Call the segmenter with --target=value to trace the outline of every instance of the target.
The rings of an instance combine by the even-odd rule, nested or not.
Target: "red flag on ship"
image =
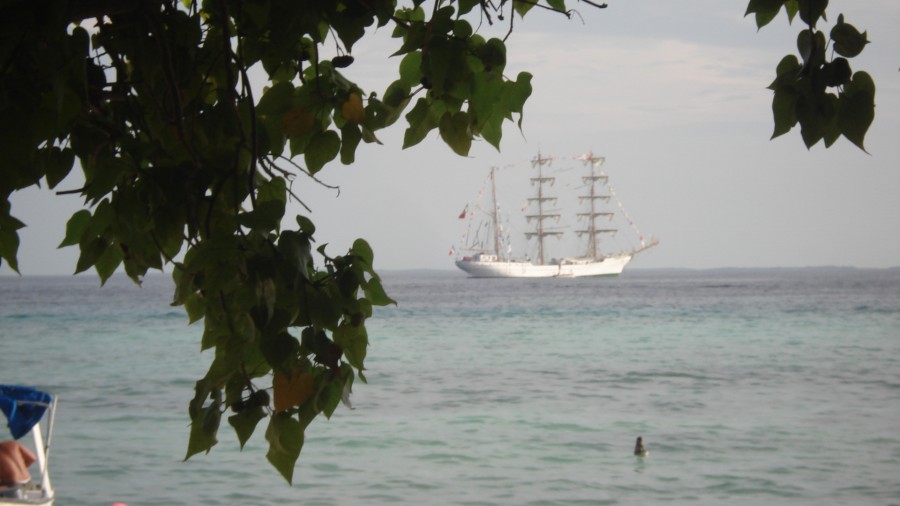
[[[459,215],[458,218],[461,219],[465,219],[467,214],[467,207],[468,207],[467,205]]]

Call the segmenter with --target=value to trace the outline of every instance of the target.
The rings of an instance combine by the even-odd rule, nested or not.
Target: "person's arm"
[[[19,450],[23,461],[26,467],[31,466],[37,459],[35,455],[26,447],[23,445],[18,445]]]

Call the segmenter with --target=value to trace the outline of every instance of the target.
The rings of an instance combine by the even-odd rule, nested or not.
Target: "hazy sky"
[[[340,196],[299,177],[294,186],[312,209],[319,243],[328,243],[331,254],[343,253],[356,237],[364,237],[374,246],[376,269],[454,269],[448,248],[459,244],[464,225],[456,216],[477,194],[491,166],[504,166],[500,180],[523,189],[532,173],[528,161],[537,151],[568,158],[590,150],[607,158],[605,168],[625,206],[643,233],[660,238],[661,244],[636,258],[631,267],[680,267],[691,268],[843,265],[861,267],[900,266],[900,30],[900,3],[895,0],[833,0],[828,8],[832,20],[842,11],[849,22],[867,32],[872,43],[851,64],[855,70],[867,70],[877,82],[876,117],[866,139],[868,155],[843,139],[827,150],[820,144],[807,151],[797,129],[772,141],[771,91],[765,88],[774,77],[775,66],[785,54],[794,53],[799,20],[791,27],[783,15],[758,33],[752,19],[743,17],[747,0],[682,0],[609,0],[609,8],[601,11],[577,3],[584,21],[535,12],[516,24],[509,46],[508,77],[524,69],[533,73],[534,93],[526,105],[522,134],[508,122],[500,154],[484,142],[476,143],[468,159],[453,154],[434,133],[419,146],[402,151],[402,120],[390,131],[379,134],[384,146],[361,146],[355,165],[328,164],[320,175],[325,182],[340,186]],[[78,249],[55,250],[64,235],[65,222],[81,202],[74,196],[55,197],[45,191],[30,190],[13,195],[13,214],[30,225],[21,232],[20,269],[24,275],[72,273]],[[385,29],[370,43],[353,48],[357,60],[346,74],[365,89],[381,92],[396,77],[399,60],[386,58],[397,47]],[[510,197],[505,209],[518,208],[522,198]],[[298,205],[288,212],[306,212]]]

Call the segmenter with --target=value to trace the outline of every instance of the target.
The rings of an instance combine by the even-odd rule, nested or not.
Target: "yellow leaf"
[[[365,118],[365,112],[360,95],[357,93],[351,93],[348,98],[348,99],[342,106],[342,111],[341,109],[342,117],[347,121],[356,124],[361,124]]]
[[[275,373],[273,380],[274,406],[275,412],[280,412],[301,404],[307,400],[312,394],[313,390],[313,380],[312,375],[308,372],[301,372],[295,368],[290,378],[281,373]]]
[[[312,130],[315,118],[310,112],[298,106],[295,106],[284,114],[282,121],[283,128],[288,137],[300,137],[305,135]]]

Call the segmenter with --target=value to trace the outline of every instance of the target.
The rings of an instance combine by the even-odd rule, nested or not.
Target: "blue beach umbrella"
[[[7,417],[9,429],[14,439],[18,439],[27,434],[41,419],[52,401],[52,397],[48,393],[29,387],[14,385],[0,385],[0,408]]]

